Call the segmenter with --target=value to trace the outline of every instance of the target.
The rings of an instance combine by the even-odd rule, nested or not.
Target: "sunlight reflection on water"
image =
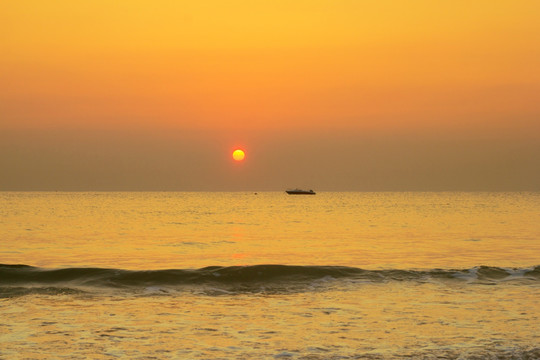
[[[468,268],[479,265],[523,267],[536,264],[540,248],[540,193],[320,193],[315,196],[291,196],[279,193],[203,193],[3,193],[0,202],[0,255],[5,263],[21,263],[47,267],[70,266],[90,266],[141,269],[174,268],[196,268],[212,265],[249,265],[267,263],[311,265],[341,265],[368,268]],[[240,262],[237,254],[243,254]]]
[[[50,268],[67,267],[133,269],[140,272],[127,272],[126,282],[118,286],[74,287],[69,274],[87,274],[90,282],[106,272],[113,280],[120,270],[88,269],[65,269],[60,273],[69,280],[58,283],[41,269],[14,267],[11,280],[0,278],[0,358],[161,358],[226,359],[230,358],[337,359],[449,358],[454,359],[540,359],[540,320],[538,270],[534,270],[540,250],[540,193],[319,193],[308,198],[261,192],[256,196],[250,193],[0,193],[0,263],[21,264]],[[162,272],[165,283],[153,283],[154,269],[198,269],[208,266],[257,265],[261,264],[319,265],[292,269],[301,272],[322,272],[320,276],[299,281],[295,273],[291,281],[257,279],[258,267],[245,268],[236,282],[175,285],[175,273]],[[322,271],[320,265],[335,265],[374,270],[359,276],[339,278]],[[218,268],[222,277],[236,268]],[[21,282],[20,268],[28,272],[26,282]],[[41,284],[34,275],[34,271],[46,277]],[[439,269],[459,269],[449,273]]]

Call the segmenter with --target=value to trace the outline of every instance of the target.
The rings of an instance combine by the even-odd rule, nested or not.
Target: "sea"
[[[540,192],[325,192],[314,195],[289,195],[277,192],[0,192],[0,359],[432,359],[540,359]]]

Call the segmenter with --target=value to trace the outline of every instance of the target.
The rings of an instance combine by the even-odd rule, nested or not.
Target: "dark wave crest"
[[[496,284],[511,281],[528,284],[540,282],[540,265],[529,268],[505,268],[482,266],[461,270],[436,269],[428,270],[366,270],[352,267],[334,266],[306,266],[272,265],[237,266],[224,267],[216,266],[194,269],[149,270],[141,271],[100,268],[78,268],[46,269],[23,265],[0,265],[0,296],[9,296],[14,293],[21,293],[22,289],[27,293],[55,293],[64,294],[83,288],[135,288],[197,286],[209,286],[221,289],[249,290],[264,288],[285,291],[301,287],[308,288],[316,282],[320,284],[322,279],[325,283],[334,280],[348,280],[350,284],[361,283],[380,283],[398,281],[425,282],[456,281],[466,283]]]

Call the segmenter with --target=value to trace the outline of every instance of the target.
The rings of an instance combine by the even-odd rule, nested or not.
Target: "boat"
[[[286,190],[286,193],[290,195],[315,195],[316,193],[312,190],[306,190],[298,189],[294,189],[292,190]]]

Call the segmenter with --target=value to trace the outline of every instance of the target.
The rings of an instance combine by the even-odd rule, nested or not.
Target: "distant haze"
[[[2,150],[0,187],[4,190],[166,190],[242,191],[284,190],[289,187],[304,187],[327,191],[350,190],[368,191],[475,190],[505,191],[518,190],[540,190],[540,145],[536,139],[514,139],[417,136],[373,136],[358,134],[311,134],[307,133],[261,134],[246,136],[242,143],[247,155],[244,163],[235,163],[231,158],[232,142],[216,133],[139,133],[135,134],[96,132],[25,132],[2,137]]]
[[[2,1],[0,12],[0,190],[148,190],[257,191],[304,187],[316,190],[401,191],[443,190],[540,191],[540,10],[539,1],[374,1],[217,1],[177,2],[170,1],[88,2],[30,1]],[[236,146],[246,150],[244,163],[232,162],[231,153]]]

